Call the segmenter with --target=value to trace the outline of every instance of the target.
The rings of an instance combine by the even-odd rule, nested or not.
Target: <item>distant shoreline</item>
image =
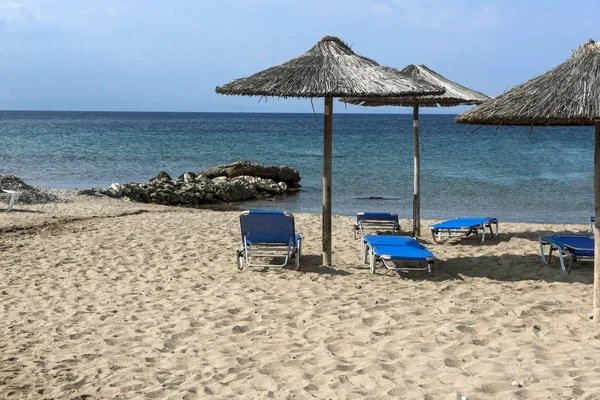
[[[2,117],[1,113],[7,112],[22,113],[75,113],[98,114],[102,113],[119,114],[252,114],[250,115],[259,114],[290,115],[313,115],[313,112],[279,112],[257,111],[140,111],[117,111],[113,110],[109,111],[103,111],[99,110],[91,111],[65,110],[0,110],[0,118]],[[400,111],[406,112],[378,112],[374,111],[370,112],[345,112],[341,110],[336,110],[336,115],[351,115],[355,116],[372,115],[404,115],[409,116],[412,120],[412,112],[410,107],[395,107]],[[430,112],[420,112],[420,116],[435,115],[440,115],[455,116],[460,113]],[[323,114],[317,111],[317,115]]]

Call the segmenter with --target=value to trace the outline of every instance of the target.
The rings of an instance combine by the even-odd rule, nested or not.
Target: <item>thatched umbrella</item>
[[[413,222],[413,236],[420,236],[420,160],[419,137],[419,107],[448,107],[462,105],[470,105],[479,104],[490,98],[485,94],[472,90],[447,79],[424,65],[411,65],[401,70],[405,75],[426,81],[434,85],[445,87],[446,92],[440,95],[434,95],[394,98],[344,98],[340,101],[352,104],[368,106],[413,106],[414,166]]]
[[[248,77],[234,80],[227,84],[216,88],[217,93],[234,95],[290,97],[305,98],[324,97],[324,155],[323,178],[323,228],[322,245],[324,265],[331,265],[331,177],[332,155],[332,117],[334,97],[363,97],[370,96],[387,97],[408,95],[437,94],[445,92],[443,88],[404,76],[394,69],[382,67],[373,60],[356,54],[344,43],[339,38],[326,36],[307,52],[282,64],[272,67]]]
[[[593,309],[594,318],[600,321],[600,121],[600,44],[591,40],[579,48],[568,60],[551,70],[513,88],[502,95],[456,117],[455,122],[470,124],[501,125],[542,125],[546,126],[595,125],[594,176],[595,214],[596,219],[595,226],[594,294]]]

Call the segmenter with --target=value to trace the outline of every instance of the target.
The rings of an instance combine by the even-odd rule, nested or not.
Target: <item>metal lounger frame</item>
[[[458,237],[467,237],[472,234],[476,234],[478,239],[479,244],[485,242],[485,229],[489,227],[490,235],[492,238],[498,235],[498,229],[499,222],[497,218],[495,221],[488,221],[473,227],[462,229],[447,229],[431,228],[433,239],[436,243],[441,240],[446,239]],[[495,225],[495,233],[492,226]]]
[[[565,246],[566,248],[564,250],[559,247],[553,243],[545,241],[541,236],[539,239],[541,259],[543,263],[550,264],[552,257],[552,253],[555,248],[558,252],[561,268],[562,272],[566,274],[570,274],[572,270],[572,263],[577,261],[592,262],[594,261],[594,256],[578,256],[570,252],[569,250],[588,250],[586,249],[578,248],[570,246]],[[548,250],[547,260],[544,250],[544,246],[549,246],[549,252]],[[566,256],[569,260],[567,266],[565,267],[564,259]]]
[[[0,192],[0,197],[10,197],[7,207],[6,211],[8,212],[12,210],[15,202],[18,197],[21,193],[21,192],[10,190],[5,190],[4,192]]]
[[[242,271],[244,260],[249,267],[263,267],[280,268],[286,266],[290,258],[295,258],[296,269],[299,270],[300,266],[301,250],[302,236],[294,232],[294,236],[297,237],[296,243],[291,242],[286,244],[262,243],[253,243],[249,245],[246,236],[243,234],[241,246],[237,252],[238,262],[238,269]],[[263,264],[250,262],[250,257],[263,258],[282,258],[285,260],[280,264]],[[293,219],[293,215],[288,212],[283,212],[283,214]],[[248,211],[244,211],[240,216],[240,221],[243,216],[248,214]]]
[[[390,231],[394,234],[400,234],[401,230],[400,221],[399,223],[398,215],[393,213],[389,214],[396,217],[396,219],[384,220],[379,220],[375,219],[369,220],[359,220],[358,217],[360,215],[364,215],[364,213],[358,213],[356,222],[354,224],[354,239],[362,238],[365,234],[365,231],[379,232],[382,231]]]
[[[372,247],[367,243],[366,246],[369,259],[370,270],[371,274],[375,274],[376,265],[377,261],[381,261],[382,265],[388,270],[401,271],[427,271],[429,276],[433,276],[434,272],[433,263],[436,259],[433,257],[429,257],[424,261],[412,261],[396,260],[395,262],[400,263],[426,263],[426,265],[422,267],[412,266],[414,267],[407,266],[393,265],[389,265],[388,262],[394,262],[389,256],[385,256],[381,257],[376,256]],[[365,261],[363,258],[363,264]]]
[[[238,257],[242,257],[248,266],[253,267],[272,267],[276,268],[286,266],[290,257],[296,258],[296,268],[299,269],[301,250],[301,245],[302,237],[298,233],[297,247],[294,243],[278,245],[269,243],[255,243],[247,246],[246,236],[240,248]],[[285,260],[280,264],[263,264],[250,262],[250,257],[263,258],[282,258]],[[240,259],[239,269],[244,269]]]

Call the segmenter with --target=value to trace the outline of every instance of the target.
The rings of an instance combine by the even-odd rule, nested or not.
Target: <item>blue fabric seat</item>
[[[433,263],[435,256],[423,245],[410,237],[398,236],[370,235],[363,237],[363,243],[369,256],[371,273],[375,272],[376,265],[379,260],[385,268],[392,270],[414,271],[419,270],[426,270],[429,275],[433,275]]]
[[[269,267],[281,267],[286,266],[290,257],[296,257],[296,268],[299,269],[300,264],[302,236],[295,232],[294,218],[292,214],[284,211],[266,210],[249,210],[241,213],[240,218],[240,223],[242,238],[242,242],[237,254],[239,270],[243,269],[245,262],[248,266]],[[277,264],[263,264],[251,261],[251,258],[282,258],[284,262]]]
[[[354,239],[364,236],[369,233],[375,233],[383,231],[392,233],[392,235],[396,233],[400,234],[401,227],[398,215],[399,214],[382,212],[363,212],[357,214],[354,226]]]
[[[436,224],[430,226],[434,241],[437,242],[442,239],[462,236],[467,237],[472,234],[476,234],[479,242],[483,243],[485,239],[485,231],[488,227],[492,238],[498,234],[498,219],[493,217],[468,217],[466,218],[458,218],[446,221]],[[491,227],[495,224],[495,230]]]
[[[414,240],[413,238],[404,236],[377,235],[366,235],[368,236],[363,236],[361,246],[361,255],[363,263],[367,262],[368,247],[378,246],[395,245],[400,245],[407,244]]]
[[[558,253],[562,271],[567,274],[570,274],[572,269],[572,263],[578,261],[594,261],[594,238],[588,235],[574,234],[558,234],[539,238],[540,251],[542,262],[550,264],[553,250],[557,250]],[[565,266],[564,257],[569,257],[568,265]],[[549,248],[547,258],[544,250],[546,246]]]

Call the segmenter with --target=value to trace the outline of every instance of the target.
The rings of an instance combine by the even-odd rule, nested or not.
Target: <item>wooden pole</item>
[[[322,261],[324,266],[332,266],[332,216],[331,193],[332,157],[332,127],[333,97],[325,97],[324,108],[324,119],[323,176],[323,197],[322,220],[322,249],[323,257]]]
[[[594,121],[595,130],[594,161],[594,213],[595,219],[594,240],[594,252],[595,256],[594,261],[594,282],[593,313],[593,317],[596,321],[600,321],[600,218],[599,220],[600,214],[600,118]]]
[[[420,163],[419,133],[419,105],[415,104],[413,107],[413,127],[414,149],[414,184],[413,207],[413,236],[416,237],[420,236]]]

